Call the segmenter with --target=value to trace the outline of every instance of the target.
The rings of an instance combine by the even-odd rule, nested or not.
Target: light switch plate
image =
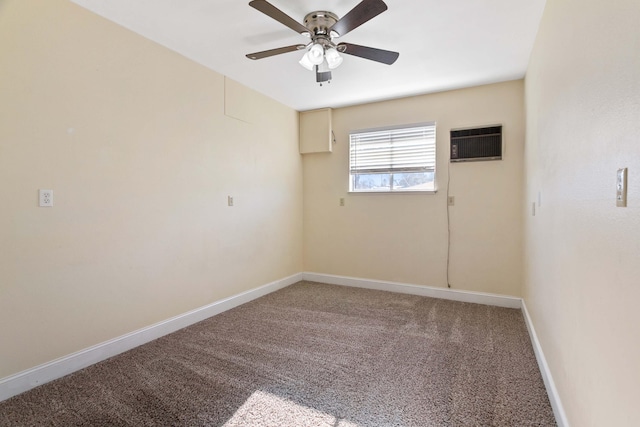
[[[616,207],[627,207],[627,168],[622,168],[617,170],[616,189]]]

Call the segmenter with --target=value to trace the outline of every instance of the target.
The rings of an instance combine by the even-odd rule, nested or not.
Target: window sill
[[[353,195],[407,195],[411,194],[422,195],[432,195],[437,193],[437,190],[423,190],[419,191],[349,191],[348,194]]]

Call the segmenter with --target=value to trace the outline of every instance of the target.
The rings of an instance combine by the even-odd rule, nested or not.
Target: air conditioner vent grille
[[[486,160],[502,160],[502,126],[491,126],[480,128],[451,130],[451,149],[450,156],[451,162],[473,161]]]

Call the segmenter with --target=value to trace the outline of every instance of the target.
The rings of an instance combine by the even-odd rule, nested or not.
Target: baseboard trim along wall
[[[308,272],[302,274],[304,280],[346,286],[363,288],[401,293],[458,301],[482,304],[510,308],[521,308],[521,298],[495,294],[456,290],[445,288],[422,286],[402,283],[382,281],[324,274]]]
[[[144,344],[215,315],[223,312],[290,285],[302,280],[302,274],[298,273],[293,275],[227,298],[215,302],[113,339],[93,346],[16,374],[0,380],[0,402],[40,385],[46,383]]]
[[[546,389],[559,427],[569,427],[563,407],[524,301],[517,297],[391,282],[316,273],[306,272],[295,274],[253,289],[215,302],[188,312],[71,354],[0,380],[0,401],[4,400],[38,386],[69,374],[134,348],[218,314],[303,280],[338,285],[386,291],[465,302],[522,309],[523,314]]]
[[[550,371],[540,343],[538,339],[531,319],[527,310],[525,301],[522,299],[522,311],[525,321],[532,343],[535,354],[544,383],[556,420],[558,427],[570,427],[554,381]]]

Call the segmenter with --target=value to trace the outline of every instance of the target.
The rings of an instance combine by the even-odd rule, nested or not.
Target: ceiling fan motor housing
[[[336,34],[330,34],[330,29],[338,20],[338,16],[332,12],[324,11],[315,11],[306,15],[304,19],[304,24],[310,33],[311,39],[315,41],[317,38],[330,40],[332,36],[338,35]]]

